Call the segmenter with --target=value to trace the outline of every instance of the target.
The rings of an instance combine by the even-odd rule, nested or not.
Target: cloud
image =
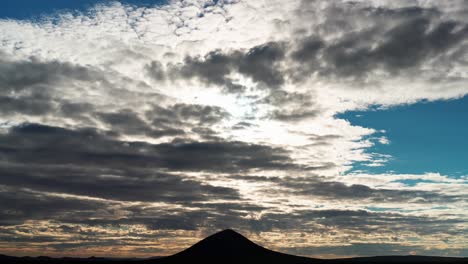
[[[183,179],[175,175],[166,174],[144,170],[132,169],[126,169],[114,170],[102,168],[81,168],[65,169],[58,166],[49,166],[49,168],[45,168],[38,166],[29,166],[36,171],[32,172],[23,166],[12,166],[7,170],[2,168],[2,173],[7,176],[0,183],[10,186],[21,186],[46,192],[53,192],[95,197],[114,200],[131,201],[144,201],[182,203],[188,203],[199,200],[220,199],[238,199],[239,197],[236,190],[222,187],[217,187],[201,183],[195,180]]]
[[[294,59],[310,67],[304,74],[311,74],[315,72],[324,75],[330,75],[334,77],[359,77],[372,75],[375,70],[384,70],[393,75],[398,75],[413,70],[419,70],[414,68],[424,63],[430,63],[434,58],[450,56],[452,48],[457,49],[463,48],[462,44],[468,37],[468,25],[455,21],[438,21],[431,12],[418,8],[410,8],[394,11],[379,9],[375,10],[355,9],[356,13],[360,12],[372,16],[395,17],[399,22],[389,28],[383,27],[378,24],[373,28],[351,32],[331,41],[327,42],[318,37],[311,36],[299,42],[299,47],[293,54]],[[450,65],[438,63],[438,67],[452,67]]]
[[[300,32],[311,32],[305,37],[298,35],[292,54],[292,59],[297,62],[297,67],[290,70],[293,79],[303,81],[314,75],[313,79],[324,78],[346,83],[350,87],[391,91],[390,83],[395,83],[394,88],[401,79],[429,84],[436,80],[441,86],[443,82],[451,84],[445,89],[456,89],[461,84],[453,79],[450,73],[465,64],[456,54],[467,52],[466,41],[468,37],[468,23],[457,12],[431,2],[426,6],[413,3],[391,5],[387,2],[377,3],[362,1],[354,3],[338,3],[326,4],[319,1],[302,1],[301,9],[298,11],[299,17],[304,18],[316,15],[320,21],[313,21],[311,27],[304,26]],[[425,89],[406,84],[405,86],[415,87],[414,94],[426,94]],[[320,2],[323,8],[316,9]],[[454,5],[463,4],[455,1]],[[461,8],[460,13],[467,11]],[[375,100],[383,102],[383,98]],[[398,101],[390,99],[394,104]]]
[[[82,81],[86,82],[97,81],[101,81],[104,79],[97,72],[86,67],[72,64],[67,62],[51,61],[42,61],[34,57],[24,60],[13,60],[10,56],[4,55],[0,62],[0,85],[3,95],[0,99],[1,103],[0,110],[3,115],[23,114],[33,116],[46,115],[55,112],[57,105],[61,103],[61,98],[56,98],[54,90],[59,86],[64,83],[68,84],[73,81]]]
[[[246,51],[240,50],[225,52],[218,50],[210,52],[203,57],[186,57],[182,63],[174,65],[170,65],[170,74],[172,79],[183,78],[191,78],[196,77],[208,84],[220,85],[228,92],[242,92],[244,88],[242,85],[236,84],[235,80],[229,76],[235,73],[241,74],[249,78],[263,86],[274,89],[285,83],[282,73],[278,69],[278,64],[285,56],[284,44],[275,42],[270,42],[262,45],[256,46]],[[153,61],[148,68],[150,75],[157,79],[162,79],[160,67],[154,67],[161,64]]]
[[[229,114],[222,108],[217,106],[190,104],[179,103],[165,108],[156,105],[150,110],[145,113],[146,117],[152,120],[155,125],[163,125],[167,123],[175,123],[175,124],[187,122],[192,122],[199,125],[211,125],[222,121],[227,118],[229,118]]]
[[[285,122],[292,122],[301,121],[309,119],[309,120],[324,113],[319,107],[315,101],[315,98],[310,93],[298,92],[290,92],[283,90],[273,90],[266,96],[260,100],[260,103],[273,106],[275,108],[269,113],[268,117],[275,120],[279,120]]]
[[[399,213],[379,212],[371,212],[363,210],[339,210],[327,209],[323,210],[310,210],[298,211],[292,214],[270,213],[263,214],[259,224],[267,228],[257,230],[265,232],[272,231],[276,228],[286,229],[290,235],[296,231],[303,232],[309,236],[315,236],[320,235],[336,237],[335,243],[348,243],[354,239],[358,239],[364,241],[375,242],[376,237],[384,237],[388,239],[393,234],[401,234],[400,241],[405,241],[408,237],[415,236],[450,237],[464,230],[460,225],[463,220],[449,219],[440,219],[424,216],[410,216]],[[318,240],[312,240],[310,244],[316,244]],[[450,231],[450,227],[455,228]]]
[[[1,140],[4,157],[11,161],[22,162],[29,162],[33,164],[60,164],[64,163],[82,165],[118,166],[127,164],[132,166],[155,167],[179,170],[235,171],[259,168],[283,168],[293,166],[285,150],[259,145],[248,144],[240,142],[178,142],[155,144],[151,144],[143,142],[123,142],[112,138],[112,134],[107,135],[93,129],[84,129],[74,130],[37,124],[24,124],[12,128],[9,133],[1,136]],[[39,152],[46,156],[40,158],[35,154]]]
[[[27,60],[15,61],[2,58],[0,69],[0,86],[4,92],[20,92],[37,87],[51,86],[64,80],[65,79],[71,79],[85,81],[100,79],[94,72],[85,67],[74,65],[67,62],[63,63],[58,61],[43,62],[33,57]]]
[[[287,178],[282,180],[285,187],[290,188],[297,194],[309,196],[322,196],[331,199],[335,199],[339,200],[344,199],[355,200],[368,199],[374,202],[385,202],[390,203],[394,202],[439,203],[448,203],[464,199],[463,197],[456,195],[444,195],[434,192],[410,190],[384,189],[374,188],[361,184],[357,184],[347,185],[342,182],[337,182],[329,181],[315,177],[309,178]]]
[[[119,141],[110,135],[104,134],[92,129],[73,130],[36,124],[25,124],[13,128],[6,134],[0,136],[0,140],[3,177],[0,182],[10,186],[21,186],[44,191],[82,195],[110,199],[140,201],[158,201],[187,202],[214,198],[239,199],[236,191],[230,188],[216,187],[172,174],[167,172],[185,171],[236,172],[254,169],[273,169],[294,167],[284,150],[258,145],[252,145],[239,142],[179,142],[155,144]]]
[[[28,96],[24,96],[17,98],[13,97],[5,96],[0,97],[0,112],[3,114],[7,114],[9,115],[17,113],[21,113],[34,116],[47,114],[53,111],[54,107],[53,101],[49,97],[39,94],[38,95]]]
[[[113,131],[121,131],[126,134],[138,134],[143,133],[144,135],[146,131],[150,132],[151,130],[150,126],[135,113],[129,109],[124,109],[119,112],[115,113],[98,113],[98,118],[107,124],[110,125]]]
[[[460,256],[465,256],[466,254],[464,248],[448,249],[436,248],[428,249],[423,246],[404,245],[393,243],[351,243],[346,245],[328,246],[307,247],[299,248],[283,248],[284,251],[293,254],[304,254],[319,257],[324,257],[335,258],[339,256],[355,257],[356,256],[365,256],[369,257],[380,256],[387,254],[396,255],[403,255],[405,256],[412,255],[416,252],[421,252],[421,255],[430,256],[445,256],[449,257]],[[398,257],[394,258],[398,260]]]
[[[12,225],[16,225],[32,219],[41,220],[52,219],[61,215],[72,214],[78,211],[83,210],[83,211],[96,210],[102,207],[102,203],[84,200],[71,199],[55,196],[49,196],[36,192],[22,190],[22,188],[12,187],[1,185],[0,190],[0,195],[3,202],[0,210],[2,217],[1,216],[0,226]]]
[[[444,193],[440,193],[433,190],[415,190],[407,189],[403,190],[398,188],[390,189],[370,187],[364,184],[346,184],[345,182],[335,181],[322,177],[312,175],[308,177],[299,177],[251,176],[235,175],[231,178],[243,181],[262,183],[273,183],[276,188],[285,188],[282,192],[290,192],[295,195],[310,197],[319,197],[324,198],[330,201],[342,201],[344,200],[374,203],[386,203],[390,204],[395,203],[428,203],[441,204],[458,202],[466,200],[466,195]]]
[[[321,113],[317,110],[312,110],[308,111],[300,110],[296,110],[285,112],[282,110],[274,110],[271,116],[274,119],[289,122],[293,122],[297,120],[302,120],[308,118],[312,118],[317,116]]]

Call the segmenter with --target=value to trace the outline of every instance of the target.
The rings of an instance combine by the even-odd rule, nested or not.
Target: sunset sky
[[[167,255],[180,251],[206,236],[229,227],[266,247],[288,253],[316,257],[335,257],[408,254],[468,257],[468,55],[468,1],[406,0],[329,1],[313,0],[189,0],[183,1],[1,0],[0,13],[0,254],[17,255],[145,257]]]

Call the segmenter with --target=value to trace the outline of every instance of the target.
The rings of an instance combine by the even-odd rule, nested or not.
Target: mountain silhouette
[[[176,254],[156,261],[158,263],[189,263],[195,260],[199,263],[222,263],[295,263],[315,263],[314,259],[285,254],[273,251],[256,244],[240,234],[231,229],[227,229],[210,236],[204,239],[190,247]]]

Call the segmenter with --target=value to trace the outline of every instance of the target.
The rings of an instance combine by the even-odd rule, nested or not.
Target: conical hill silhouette
[[[204,239],[190,247],[172,256],[165,258],[163,262],[172,263],[187,263],[195,261],[198,263],[279,263],[314,263],[313,259],[295,256],[272,251],[254,243],[242,235],[230,229],[227,229],[210,236]]]

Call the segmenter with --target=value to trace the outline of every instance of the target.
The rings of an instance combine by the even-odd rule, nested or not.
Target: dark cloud
[[[220,107],[215,106],[179,103],[174,105],[164,106],[166,107],[153,105],[151,110],[145,112],[145,117],[150,124],[151,128],[147,134],[147,135],[155,137],[166,135],[173,136],[177,136],[185,134],[190,131],[199,135],[201,138],[213,140],[218,138],[216,136],[217,132],[210,128],[213,125],[219,123],[230,116],[225,110]],[[139,119],[138,124],[143,120]],[[141,129],[144,131],[149,129]]]
[[[418,255],[429,256],[445,256],[449,257],[460,256],[464,256],[468,255],[466,249],[449,248],[439,249],[428,249],[427,247],[418,245],[408,245],[397,243],[360,243],[352,242],[346,245],[334,246],[301,247],[287,248],[282,248],[282,251],[291,254],[318,256],[357,256],[368,257],[389,255],[402,256],[414,255],[416,251]],[[400,262],[399,257],[394,257],[395,262]],[[386,260],[374,259],[374,261],[388,261],[388,256]]]
[[[310,137],[309,138],[309,140],[313,141],[311,144],[311,145],[318,146],[330,145],[331,143],[332,142],[338,139],[341,139],[342,137],[342,136],[334,134],[319,135],[313,134],[307,134],[306,136]]]
[[[153,120],[154,125],[164,125],[173,123],[176,124],[181,124],[185,122],[198,124],[199,125],[209,125],[220,122],[224,119],[229,117],[229,113],[220,107],[216,106],[203,105],[178,103],[170,106],[165,107],[157,106],[153,106],[152,110],[146,112],[146,116],[149,120]]]
[[[310,93],[288,92],[280,89],[272,91],[266,96],[258,101],[258,103],[263,104],[267,104],[275,107],[276,109],[270,112],[268,116],[270,118],[286,122],[294,122],[312,118],[316,117],[321,114],[322,111],[315,106],[315,100]]]
[[[7,115],[22,114],[30,115],[34,116],[47,114],[53,111],[55,107],[53,100],[47,95],[37,94],[33,96],[21,96],[17,97],[9,96],[0,96],[0,113]]]
[[[209,233],[235,226],[248,226],[251,221],[244,219],[253,213],[258,213],[265,209],[265,207],[247,204],[246,202],[237,202],[235,203],[204,203],[206,204],[197,203],[191,204],[198,210],[192,211],[188,211],[161,219],[151,221],[151,223],[148,227],[155,230],[171,228],[169,229],[174,229],[174,223],[176,223],[185,230],[198,230],[202,228],[206,230],[205,232]]]
[[[0,90],[3,94],[0,98],[0,113],[7,115],[23,114],[33,116],[44,116],[50,114],[58,115],[66,117],[78,117],[83,112],[92,110],[92,105],[84,103],[80,104],[76,103],[70,103],[63,98],[57,95],[59,87],[65,85],[73,87],[75,81],[91,82],[98,81],[107,84],[106,80],[99,71],[83,66],[54,60],[50,61],[43,61],[33,57],[25,60],[8,60],[9,56],[5,55],[0,59]]]
[[[442,194],[432,191],[408,190],[373,188],[360,184],[346,185],[344,182],[330,181],[325,178],[316,176],[304,177],[285,177],[283,178],[271,176],[270,177],[250,175],[232,175],[233,179],[256,182],[269,182],[281,187],[289,189],[289,191],[283,190],[283,191],[297,195],[302,195],[314,197],[322,197],[333,200],[367,200],[372,202],[387,203],[414,202],[412,203],[449,203],[463,200],[468,197],[460,195],[450,195]],[[320,169],[327,168],[324,164]]]
[[[383,71],[393,75],[409,74],[413,71],[422,71],[421,65],[425,63],[433,64],[436,58],[439,64],[432,67],[451,67],[450,59],[455,61],[459,59],[453,55],[463,49],[461,44],[468,39],[468,25],[464,22],[455,19],[449,20],[442,17],[442,11],[432,8],[413,7],[399,8],[372,8],[360,3],[335,3],[320,11],[325,13],[324,22],[313,28],[313,34],[303,37],[302,35],[289,43],[271,42],[247,50],[223,51],[218,50],[210,52],[203,57],[187,57],[184,62],[176,65],[169,65],[167,74],[173,79],[182,78],[198,78],[208,84],[221,85],[229,92],[239,92],[244,89],[229,76],[233,73],[240,73],[269,88],[278,88],[289,78],[296,81],[301,81],[313,76],[362,80],[378,71]],[[164,79],[163,66],[158,62],[154,62],[146,67],[150,75],[157,79]],[[283,120],[313,116],[310,112],[297,113],[297,111],[285,116],[278,116]],[[316,10],[313,2],[305,1],[300,13],[306,16],[308,10]],[[279,66],[290,58],[298,64],[293,67]],[[328,36],[333,33],[336,37],[332,38]],[[357,20],[349,24],[347,20]]]
[[[95,108],[92,104],[88,103],[83,103],[69,102],[65,101],[63,102],[62,102],[58,110],[63,116],[71,118],[78,118],[82,116],[84,114],[91,112],[95,110]]]
[[[11,129],[9,133],[0,136],[0,155],[2,162],[0,169],[3,176],[0,180],[0,184],[11,186],[22,186],[37,190],[72,194],[121,200],[140,201],[191,202],[198,200],[208,200],[216,197],[226,199],[239,199],[237,191],[229,188],[217,187],[164,172],[165,171],[201,171],[222,172],[241,171],[253,169],[271,169],[288,168],[293,166],[284,150],[260,145],[254,145],[238,142],[182,142],[155,144],[119,141],[112,136],[104,134],[92,129],[71,130],[63,128],[32,124],[25,124]]]
[[[338,232],[352,234],[350,239],[359,239],[362,234],[377,234],[408,233],[415,233],[419,235],[433,235],[437,234],[444,235],[455,235],[463,231],[463,227],[456,227],[464,220],[456,219],[440,219],[435,217],[406,215],[401,213],[389,212],[372,212],[364,210],[351,210],[326,209],[322,210],[298,210],[290,214],[274,213],[263,213],[261,223],[277,223],[276,226],[284,230],[297,230],[298,228],[304,232],[333,235]]]
[[[250,214],[260,212],[267,208],[250,204],[246,201],[235,201],[230,203],[216,202],[211,202],[201,203],[195,200],[193,204],[187,205],[183,208],[157,208],[150,205],[144,206],[124,206],[117,210],[128,212],[127,214],[120,217],[115,217],[112,213],[105,217],[97,217],[93,215],[86,214],[85,217],[63,218],[57,219],[65,223],[76,225],[76,224],[88,226],[115,226],[140,224],[144,225],[150,230],[198,230],[202,229],[209,233],[235,226],[249,229],[252,222],[248,217]],[[152,236],[144,233],[139,233],[138,236],[147,237]],[[77,230],[66,230],[69,232],[77,232]]]
[[[159,150],[164,153],[164,157],[162,161],[167,167],[177,170],[193,170],[228,171],[234,172],[244,171],[250,169],[283,169],[296,167],[292,163],[285,150],[277,148],[261,145],[257,145],[240,142],[191,142],[193,143],[169,144],[162,144],[158,145]]]
[[[27,89],[48,86],[59,83],[64,80],[71,79],[85,81],[100,79],[99,75],[85,67],[57,61],[41,61],[33,57],[28,60],[16,61],[5,60],[4,58],[0,59],[0,88],[4,93],[15,92],[23,92]]]
[[[107,125],[108,125],[110,130],[119,134],[126,135],[144,135],[149,137],[156,138],[167,136],[178,136],[186,134],[183,128],[175,127],[173,126],[181,124],[176,120],[168,120],[167,124],[160,126],[155,126],[142,119],[138,114],[133,111],[129,109],[122,109],[117,112],[101,113],[94,113],[98,118]]]
[[[204,228],[214,231],[241,223],[240,227],[250,222],[244,218],[250,214],[262,211],[265,207],[250,204],[246,201],[218,202],[203,202],[194,200],[183,207],[176,207],[169,203],[170,207],[155,207],[150,203],[141,203],[137,205],[131,205],[113,200],[99,200],[47,194],[18,187],[8,187],[0,184],[0,197],[5,203],[0,204],[0,242],[31,242],[31,237],[27,233],[48,232],[61,233],[74,236],[67,239],[88,238],[94,240],[101,240],[108,236],[108,232],[88,229],[87,227],[99,227],[103,229],[128,225],[144,225],[150,230],[196,230]],[[44,221],[49,221],[47,225],[38,227],[28,221]],[[8,240],[14,230],[27,234],[21,235],[16,232],[15,241]],[[153,235],[139,233],[134,235],[149,238]],[[128,230],[130,236],[136,231]],[[156,188],[153,192],[160,192]],[[170,193],[166,190],[165,195]]]
[[[249,175],[241,175],[237,174],[235,175],[230,175],[229,178],[239,180],[257,182],[281,182],[281,178],[273,176],[267,176]]]
[[[41,191],[63,193],[117,200],[128,201],[146,201],[180,203],[188,203],[200,200],[207,200],[215,198],[222,199],[239,199],[238,193],[234,189],[219,187],[214,187],[208,184],[204,184],[195,180],[185,179],[179,176],[175,175],[154,172],[150,170],[128,169],[90,168],[63,168],[63,166],[35,166],[17,165],[6,168],[0,168],[0,172],[5,176],[0,180],[0,184],[4,184],[10,186],[21,186]]]
[[[0,226],[13,225],[21,224],[27,220],[52,220],[67,214],[74,214],[80,211],[87,211],[92,212],[106,205],[102,202],[65,198],[58,196],[49,196],[36,192],[27,191],[22,189],[24,187],[8,187],[0,184],[0,199],[3,203],[0,203]]]
[[[285,47],[283,43],[274,42],[270,42],[263,45],[254,47],[239,59],[238,70],[241,73],[251,77],[255,81],[263,83],[269,87],[274,88],[279,86],[284,83],[283,77],[278,69],[280,67],[277,63],[285,57]]]
[[[164,69],[162,63],[161,63],[157,61],[153,61],[148,65],[146,66],[146,70],[153,79],[158,80],[163,80],[166,78]]]
[[[247,217],[266,208],[242,200],[236,189],[216,186],[164,171],[239,171],[258,168],[286,168],[291,165],[289,159],[283,150],[257,145],[253,145],[237,142],[184,142],[157,144],[118,141],[113,135],[104,134],[92,129],[79,129],[75,130],[34,124],[25,124],[20,126],[11,128],[9,132],[0,136],[0,187],[0,196],[2,201],[1,212],[2,225],[7,226],[23,224],[30,220],[47,220],[57,223],[77,224],[83,226],[113,226],[142,224],[150,229],[179,230],[196,230],[201,227],[213,230],[235,226],[252,227],[265,229],[276,224],[267,225]],[[159,202],[170,204],[171,208],[146,206],[125,205],[122,201]],[[52,193],[107,199],[103,200],[86,199],[73,196],[52,195]],[[28,237],[16,237],[16,242],[28,242]],[[83,231],[74,230],[61,230],[69,235]],[[92,237],[94,235],[81,233],[75,235]],[[172,207],[176,203],[183,207]]]
[[[332,199],[344,199],[355,200],[366,199],[375,202],[412,202],[427,203],[444,202],[442,203],[452,202],[463,199],[463,197],[456,195],[445,195],[430,191],[403,190],[387,189],[378,189],[369,187],[365,185],[357,184],[347,185],[343,182],[327,181],[318,177],[310,177],[308,178],[288,178],[284,179],[282,185],[288,188],[291,188],[295,194],[326,197]]]
[[[323,40],[322,40],[318,37],[312,36],[310,36],[306,38],[301,40],[298,45],[299,46],[296,50],[292,52],[291,57],[295,60],[303,63],[307,63],[316,59],[319,51],[326,46],[325,45],[325,44]]]
[[[25,124],[11,128],[8,133],[0,135],[0,185],[4,186],[0,194],[2,201],[2,225],[14,225],[23,223],[27,220],[47,220],[87,225],[103,225],[142,224],[152,229],[176,229],[193,230],[209,222],[211,227],[228,227],[254,210],[261,211],[262,207],[236,203],[242,200],[237,190],[225,187],[215,186],[165,171],[209,171],[216,172],[239,171],[258,168],[284,168],[292,166],[284,150],[238,142],[179,142],[159,144],[119,141],[111,134],[102,133],[93,129],[80,129],[74,130],[35,124]],[[175,211],[167,208],[151,210],[138,207],[115,209],[121,201],[158,202],[184,205]],[[108,199],[101,201],[46,195],[50,192]],[[217,203],[204,204],[200,202],[218,200],[230,200],[235,202],[221,204]],[[25,188],[36,192],[19,190]]]
[[[232,71],[233,58],[228,55],[223,54],[221,51],[214,51],[207,54],[204,58],[196,57],[187,57],[182,65],[173,66],[172,72],[175,77],[190,78],[196,77],[208,84],[213,84],[225,86],[224,88],[228,91],[233,92],[240,92],[245,88],[234,83],[228,76]]]
[[[243,122],[239,122],[232,127],[232,129],[237,130],[245,129],[250,127],[254,127],[256,125],[254,124],[249,122],[241,121]]]
[[[172,107],[172,112],[179,116],[184,120],[194,120],[201,124],[211,124],[219,122],[225,118],[226,118],[230,115],[220,107],[215,106],[197,105],[177,104]]]
[[[214,142],[204,142],[178,141],[171,143],[151,144],[143,142],[125,142],[116,140],[110,136],[99,132],[93,129],[87,129],[71,130],[63,128],[33,124],[24,124],[11,129],[9,133],[0,136],[0,148],[2,157],[13,162],[21,162],[33,164],[67,164],[109,166],[134,166],[142,168],[162,168],[174,170],[213,171],[241,171],[251,169],[268,169],[289,168],[294,167],[285,150],[262,145],[256,145],[236,141]]]
[[[206,127],[194,127],[190,130],[204,140],[211,141],[222,141],[223,139],[217,136],[217,132],[210,128]]]
[[[193,142],[177,141],[170,143],[152,144],[140,142],[131,142],[119,141],[111,134],[104,134],[93,129],[83,129],[73,130],[36,124],[26,124],[9,129],[8,133],[0,135],[0,158],[2,162],[0,168],[0,183],[9,186],[20,186],[43,191],[81,195],[110,199],[132,201],[160,201],[182,203],[213,199],[240,199],[236,190],[230,188],[216,187],[170,173],[176,171],[239,172],[254,169],[282,169],[294,167],[285,151],[281,149],[238,142]]]
[[[324,11],[326,20],[323,27],[311,36],[301,39],[296,45],[296,49],[292,52],[291,56],[300,66],[290,73],[297,79],[303,79],[312,74],[336,77],[365,77],[371,74],[376,70],[383,70],[393,75],[398,74],[404,74],[411,70],[420,70],[420,64],[429,63],[436,58],[440,61],[442,57],[450,57],[452,49],[461,48],[462,42],[468,39],[468,25],[461,21],[441,19],[441,11],[433,8],[410,7],[397,9],[383,8],[370,8],[361,3],[329,5]],[[328,40],[324,39],[331,29],[341,33],[338,37]],[[436,67],[451,67],[449,63],[440,64]],[[346,18],[354,22],[346,24]],[[306,8],[315,8],[305,3]],[[361,20],[364,23],[353,23]]]
[[[309,107],[314,105],[314,100],[313,96],[309,93],[290,92],[282,90],[276,90],[271,92],[265,97],[258,101],[261,103],[268,104],[276,106],[287,106],[291,104],[298,107]]]
[[[115,133],[123,135],[144,135],[149,137],[158,138],[166,136],[182,136],[192,129],[196,126],[199,130],[208,129],[207,127],[220,122],[225,118],[229,118],[229,114],[221,107],[193,104],[184,104],[180,103],[164,107],[154,105],[152,110],[148,111],[142,116],[130,109],[119,109],[112,112],[99,112],[93,104],[87,103],[70,102],[69,100],[53,98],[48,91],[52,88],[36,87],[30,90],[29,95],[11,96],[0,96],[0,113],[7,115],[22,114],[36,116],[54,115],[58,117],[68,118],[82,121],[86,124],[96,126],[96,120],[104,124]]]
[[[186,57],[183,63],[175,65],[170,65],[169,74],[172,79],[183,78],[198,78],[205,83],[223,86],[226,91],[231,92],[240,92],[244,90],[244,87],[236,83],[229,75],[233,73],[240,73],[258,83],[269,88],[276,88],[283,84],[285,80],[279,69],[279,62],[283,60],[285,56],[285,47],[284,43],[274,42],[270,42],[265,44],[254,47],[246,51],[240,50],[225,52],[219,50],[210,52],[203,57]],[[156,79],[162,79],[160,63],[154,62],[147,66],[148,74]]]
[[[273,111],[270,115],[271,118],[282,121],[289,122],[300,121],[306,119],[317,117],[321,112],[318,110],[309,110],[299,109],[296,109],[292,110],[277,110]]]
[[[456,30],[457,23],[452,21],[440,22],[431,30],[431,20],[422,16],[421,18],[412,18],[405,21],[384,32],[383,36],[384,40],[380,43],[369,43],[363,47],[359,47],[363,44],[359,42],[360,36],[349,36],[345,37],[338,42],[332,44],[325,48],[324,53],[324,58],[328,65],[331,66],[335,74],[345,76],[366,74],[373,69],[382,67],[390,72],[399,72],[411,67],[417,66],[423,62],[443,54],[450,48],[457,45],[460,41],[468,37],[468,26],[464,26],[462,29]],[[372,45],[377,45],[377,47],[372,47]]]

